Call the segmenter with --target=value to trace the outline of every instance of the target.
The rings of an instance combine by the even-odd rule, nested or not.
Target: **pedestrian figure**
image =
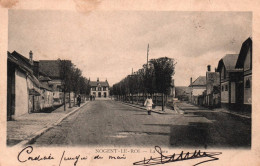
[[[79,94],[77,98],[77,103],[80,108],[81,100],[81,96]]]
[[[92,95],[90,95],[90,101],[92,101]]]
[[[148,115],[151,115],[151,111],[153,104],[153,102],[150,96],[149,95],[144,104],[144,107],[145,105],[148,113]]]

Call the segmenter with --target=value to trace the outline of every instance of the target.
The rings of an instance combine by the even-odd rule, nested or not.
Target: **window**
[[[96,87],[93,87],[92,90],[95,91],[96,91]]]
[[[222,91],[224,91],[224,86],[222,86]]]
[[[57,90],[58,88],[59,92],[62,92],[62,89],[60,85],[57,85]]]
[[[250,88],[251,87],[251,83],[249,79],[247,79],[245,84],[245,88]]]
[[[98,91],[101,91],[101,87],[98,87]]]
[[[225,85],[225,91],[228,91],[228,85]]]
[[[106,91],[106,87],[103,87],[103,91]]]

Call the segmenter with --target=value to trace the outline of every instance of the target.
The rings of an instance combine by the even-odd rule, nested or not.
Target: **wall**
[[[224,82],[226,83],[221,83],[221,102],[224,103],[228,103],[229,101],[229,94],[228,91],[229,93],[228,89],[229,91],[229,86],[227,91],[225,88],[226,84],[228,87],[228,82]],[[223,85],[224,89],[222,91],[222,87]]]
[[[247,75],[249,76],[245,76],[244,79],[244,104],[252,104],[252,75]],[[245,85],[246,87],[246,81],[249,80],[250,82],[250,88],[246,88]]]
[[[17,69],[15,71],[15,78],[16,82],[15,87],[15,111],[14,115],[15,117],[28,113],[28,96],[29,98],[27,86],[26,75]]]
[[[42,90],[41,97],[41,102],[40,107],[41,109],[48,108],[53,106],[53,92],[46,90]]]
[[[57,86],[61,86],[61,80],[59,79],[54,79],[48,82],[50,83],[48,84],[52,85],[54,91],[53,92],[53,98],[57,99],[55,101],[61,102],[62,99],[63,101],[63,95],[60,93],[62,93],[58,87],[57,89]]]
[[[98,93],[101,92],[101,97],[104,97],[104,92],[107,92],[106,93],[106,97],[109,97],[109,91],[107,87],[106,90],[107,91],[103,91],[103,87],[101,87],[101,91],[94,91],[92,90],[93,88],[92,86],[91,90],[90,94],[93,95],[95,94],[93,93],[96,93],[95,96],[98,97]],[[98,90],[98,88],[95,89]]]
[[[96,97],[98,97],[98,93],[101,92],[101,97],[104,97],[104,93],[106,92],[106,96],[109,97],[109,91],[107,90],[108,91],[91,91],[91,95],[94,95],[94,92],[96,93]]]
[[[194,96],[198,96],[203,94],[203,93],[206,89],[206,87],[192,87],[192,95]]]

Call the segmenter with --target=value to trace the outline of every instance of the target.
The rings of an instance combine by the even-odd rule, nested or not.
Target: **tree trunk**
[[[71,108],[71,101],[70,90],[69,93],[69,108]]]
[[[139,103],[139,91],[137,94],[137,106]]]
[[[75,96],[76,96],[74,92],[74,108],[75,106]]]
[[[64,102],[64,111],[66,111],[66,93],[64,88],[64,94],[63,98]]]
[[[145,96],[143,92],[142,96],[143,94],[143,101],[142,105],[144,106]]]
[[[164,111],[164,94],[162,92],[162,111]]]
[[[157,94],[156,92],[155,99],[155,105],[157,105]]]

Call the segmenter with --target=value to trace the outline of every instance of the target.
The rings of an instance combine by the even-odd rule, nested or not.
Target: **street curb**
[[[33,142],[35,142],[35,140],[48,131],[59,124],[60,123],[65,119],[87,104],[90,101],[86,101],[86,103],[82,104],[82,106],[77,108],[70,112],[65,115],[52,124],[48,126],[47,126],[40,130],[34,133],[33,136],[27,138],[14,146],[12,147],[19,147],[24,146]]]
[[[133,107],[138,108],[143,110],[147,110],[145,108],[138,106],[127,103],[123,102],[120,101],[120,103]],[[150,111],[152,112],[160,114],[168,114],[165,112],[160,112],[152,110]]]
[[[220,110],[220,112],[231,114],[237,116],[244,118],[251,119],[251,117],[244,115],[242,115],[235,113],[227,111]]]

